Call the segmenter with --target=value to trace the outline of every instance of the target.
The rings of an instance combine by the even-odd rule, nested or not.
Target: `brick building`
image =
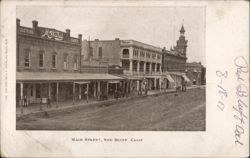
[[[98,83],[95,89],[101,94],[101,91],[107,91],[104,85],[101,89],[101,84],[107,85],[106,81],[113,80],[118,80],[123,79],[118,77],[106,74],[101,75],[89,73],[81,73],[81,59],[82,54],[81,50],[82,40],[82,36],[80,33],[77,38],[71,37],[69,28],[64,32],[51,28],[39,27],[37,21],[32,21],[32,28],[28,27],[20,26],[20,21],[18,18],[16,22],[17,27],[16,64],[17,62],[16,85],[16,95],[17,105],[22,105],[25,101],[29,103],[40,103],[47,102],[49,97],[49,101],[58,103],[59,101],[72,100],[73,104],[77,100],[82,99],[85,91],[88,91],[86,98],[94,92],[90,93],[89,88],[91,86],[89,83],[94,80]]]
[[[183,26],[183,24],[180,30],[180,34],[179,38],[176,43],[176,46],[170,48],[170,50],[166,50],[166,48],[163,48],[162,68],[163,73],[166,74],[168,74],[172,77],[170,78],[169,76],[168,83],[168,87],[170,85],[170,81],[174,82],[175,87],[180,86],[184,80],[188,82],[190,82],[189,78],[187,77],[185,73],[187,56],[186,57],[187,43],[188,42],[185,38],[185,30]]]
[[[193,85],[205,85],[206,81],[206,77],[205,76],[206,72],[206,68],[200,63],[202,62],[193,62],[189,63],[186,63],[186,73],[188,77],[191,81]]]

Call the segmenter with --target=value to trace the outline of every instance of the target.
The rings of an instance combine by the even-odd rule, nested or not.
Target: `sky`
[[[66,32],[65,31],[67,28],[71,30],[71,36],[76,37],[80,34],[82,34],[84,39],[88,39],[92,40],[96,39],[103,40],[112,40],[116,38],[123,40],[133,39],[145,43],[163,48],[164,46],[168,49],[175,44],[175,46],[180,34],[179,32],[182,23],[186,31],[185,36],[188,41],[187,54],[188,62],[202,62],[203,65],[206,65],[205,54],[205,7],[137,7],[139,6],[134,7],[120,6],[121,7],[97,6],[87,7],[83,6],[77,7],[37,7],[23,6],[21,7],[17,7],[17,16],[21,21],[21,26],[32,27],[32,20],[37,20],[39,26],[52,28]]]

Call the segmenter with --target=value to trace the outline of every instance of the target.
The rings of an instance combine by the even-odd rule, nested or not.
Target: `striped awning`
[[[191,82],[189,78],[184,74],[182,76],[186,82]]]
[[[173,78],[172,79],[171,75],[166,75],[166,79],[167,78],[169,82],[175,82]]]

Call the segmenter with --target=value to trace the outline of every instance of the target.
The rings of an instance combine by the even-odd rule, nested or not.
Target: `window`
[[[145,54],[142,50],[140,53],[141,58],[142,57],[146,56],[145,55]]]
[[[157,59],[160,60],[161,58],[161,56],[159,55],[157,55]]]
[[[56,54],[52,54],[52,68],[56,68],[56,57],[57,55]]]
[[[90,47],[90,52],[89,56],[92,57],[93,57],[93,47]]]
[[[78,56],[76,54],[74,57],[74,70],[77,70],[78,64]]]
[[[102,58],[102,47],[99,47],[99,58]]]
[[[64,69],[67,69],[68,67],[68,54],[65,54],[64,57]]]
[[[150,58],[150,53],[147,53],[146,56],[148,58]]]
[[[26,67],[30,67],[30,50],[28,49],[25,50],[24,61],[24,66]]]
[[[41,92],[40,89],[40,84],[36,84],[36,95],[35,93],[36,97],[36,98],[40,98],[41,94],[39,93]]]
[[[40,51],[39,54],[39,66],[40,68],[44,67],[44,51]]]
[[[154,54],[152,54],[152,59],[155,59],[156,55]]]
[[[122,55],[123,53],[123,58],[129,58],[129,50],[127,49],[123,49]]]

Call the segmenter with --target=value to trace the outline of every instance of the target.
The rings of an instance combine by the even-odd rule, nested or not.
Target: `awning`
[[[101,80],[123,80],[124,78],[116,76],[109,74],[86,73],[70,73],[52,72],[17,72],[16,75],[16,80],[19,81],[80,81],[78,82],[82,81]]]
[[[129,75],[121,74],[119,75],[115,75],[117,76],[125,79],[132,80],[143,80],[143,78],[141,77]]]
[[[121,82],[119,81],[108,81],[108,83],[112,84],[116,84]]]
[[[167,78],[169,82],[175,82],[173,78],[172,79],[171,75],[166,75]]]
[[[190,82],[190,80],[187,76],[183,74],[182,76],[186,82]]]

